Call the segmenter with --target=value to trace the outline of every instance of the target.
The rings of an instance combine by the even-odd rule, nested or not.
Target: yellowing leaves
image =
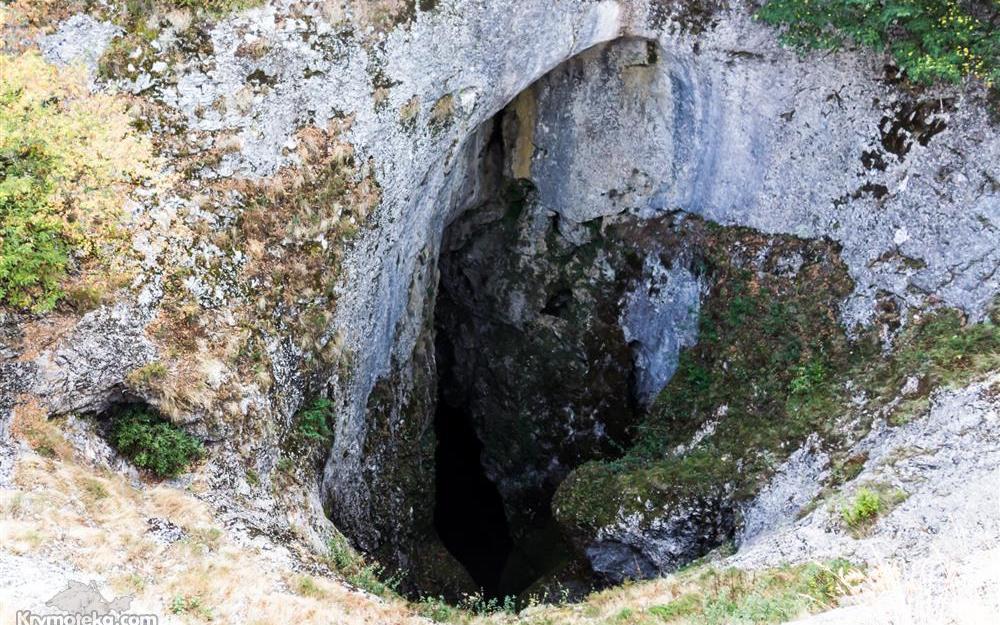
[[[47,63],[37,52],[28,52],[15,56],[0,55],[0,167],[4,175],[0,197],[0,303],[43,310],[51,308],[60,295],[59,285],[70,265],[66,252],[79,263],[96,260],[107,269],[121,260],[126,241],[123,207],[128,197],[138,186],[155,182],[158,167],[150,140],[134,132],[123,99],[110,95],[89,93],[85,68],[59,68]]]
[[[41,144],[52,159],[52,169],[48,174],[53,187],[52,206],[68,225],[66,235],[92,249],[97,239],[116,234],[126,197],[136,186],[154,178],[156,170],[152,147],[148,138],[140,136],[130,127],[131,120],[121,100],[111,95],[88,93],[86,71],[82,68],[59,68],[47,63],[35,52],[15,57],[0,57],[0,149],[26,144]]]

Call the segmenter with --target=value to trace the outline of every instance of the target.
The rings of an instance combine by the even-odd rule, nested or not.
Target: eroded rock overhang
[[[374,163],[384,201],[345,259],[347,273],[330,328],[344,331],[344,342],[357,356],[354,375],[339,390],[343,407],[324,482],[325,497],[340,511],[338,519],[364,539],[372,517],[370,485],[364,479],[367,404],[377,380],[410,363],[426,322],[428,287],[436,282],[434,262],[444,224],[479,194],[476,162],[487,139],[482,124],[555,67],[596,45],[629,37],[617,61],[595,50],[570,63],[583,88],[555,77],[521,105],[536,106],[535,118],[518,165],[567,227],[624,210],[647,216],[680,209],[718,223],[838,241],[856,287],[842,309],[846,324],[872,320],[880,296],[916,305],[930,297],[979,316],[997,291],[996,251],[998,141],[980,108],[964,94],[950,89],[914,97],[883,81],[880,59],[850,53],[801,59],[777,46],[773,33],[740,11],[719,14],[697,35],[661,16],[663,2],[520,1],[515,12],[503,4],[457,1],[443,3],[374,45],[335,35],[320,12],[292,19],[288,2],[280,1],[223,20],[209,31],[211,63],[191,59],[170,69],[176,83],[160,96],[184,115],[192,131],[233,133],[241,142],[216,167],[217,176],[264,176],[294,159],[286,149],[295,131],[342,114],[355,119],[349,135],[362,160]],[[273,372],[282,390],[257,408],[285,421],[302,400],[293,352]],[[111,359],[120,348],[112,340],[44,374],[58,381],[63,370],[87,368],[93,358]],[[264,55],[248,57],[238,52],[248,37],[266,43]],[[122,373],[89,382],[90,390],[121,384]],[[935,121],[930,136],[911,123],[916,112]],[[377,533],[361,543],[378,544]],[[233,106],[213,107],[220,98]]]

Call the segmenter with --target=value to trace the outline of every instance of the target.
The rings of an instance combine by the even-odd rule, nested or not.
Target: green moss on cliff
[[[822,431],[829,426],[827,410],[832,402],[826,384],[827,377],[864,353],[875,351],[870,344],[851,344],[837,322],[837,306],[853,287],[832,243],[783,237],[771,239],[743,229],[705,229],[696,224],[693,236],[705,236],[702,256],[694,262],[711,288],[700,314],[699,344],[681,354],[676,374],[650,407],[645,420],[636,428],[634,444],[621,460],[588,465],[574,473],[560,489],[554,505],[560,520],[575,531],[587,534],[613,522],[621,511],[658,514],[672,502],[718,497],[750,487],[811,431]],[[793,257],[802,261],[798,271],[784,271],[780,265]],[[753,266],[753,258],[763,258],[761,266]]]
[[[770,241],[743,229],[712,229],[703,256],[704,274],[712,286],[702,310],[699,344],[682,353],[676,374],[650,408],[628,453],[618,461],[589,463],[573,472],[559,488],[554,504],[558,520],[571,535],[591,538],[599,528],[613,524],[621,515],[660,516],[673,507],[716,498],[737,501],[748,498],[811,433],[818,433],[839,467],[854,462],[846,456],[847,444],[863,434],[869,423],[855,421],[853,432],[843,426],[859,397],[865,398],[868,417],[887,407],[890,422],[903,422],[926,408],[927,389],[962,383],[1000,366],[1000,339],[995,316],[980,324],[968,324],[960,313],[945,309],[912,317],[896,338],[893,351],[885,356],[873,332],[851,341],[838,321],[838,308],[853,286],[833,244],[778,236]],[[795,272],[782,271],[776,262],[798,255],[803,265]],[[752,269],[738,258],[764,257],[763,266]],[[897,400],[908,380],[915,386],[902,401]]]

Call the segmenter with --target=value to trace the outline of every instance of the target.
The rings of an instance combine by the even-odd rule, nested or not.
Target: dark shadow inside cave
[[[628,427],[635,419],[633,353],[620,332],[618,303],[626,281],[601,282],[589,273],[602,241],[576,242],[562,235],[558,216],[538,207],[534,186],[526,179],[514,179],[507,166],[517,127],[504,110],[493,122],[490,138],[480,157],[482,193],[477,203],[464,209],[445,229],[438,265],[440,274],[434,313],[437,384],[434,527],[444,546],[467,571],[486,599],[524,598],[552,599],[569,588],[575,598],[593,588],[594,578],[557,525],[551,507],[555,492],[567,474],[586,460],[615,457],[628,441]],[[575,289],[589,295],[578,300]]]
[[[618,205],[618,190],[591,201],[612,203],[601,208],[602,217],[578,220],[565,218],[538,180],[563,173],[532,147],[546,123],[557,127],[561,119],[537,118],[537,106],[549,89],[574,90],[582,63],[624,72],[656,63],[647,42],[630,41],[621,52],[605,48],[555,70],[548,84],[530,88],[478,130],[469,153],[469,176],[450,198],[437,257],[438,280],[433,309],[436,377],[434,427],[436,436],[433,532],[486,598],[547,601],[579,598],[605,581],[592,570],[580,538],[556,521],[553,503],[566,477],[586,462],[616,459],[632,444],[633,429],[643,418],[637,395],[636,349],[623,329],[622,306],[645,267],[642,257],[631,249],[644,237],[626,214],[605,220]],[[440,584],[431,574],[419,573],[414,583],[421,592],[436,593],[439,585],[450,598],[459,597],[470,588],[468,577]]]
[[[445,546],[466,569],[487,598],[502,597],[501,579],[513,546],[501,496],[497,488],[487,477],[481,462],[483,445],[477,436],[466,405],[450,396],[447,386],[452,378],[450,348],[446,335],[439,335],[437,347],[439,374],[439,390],[435,424],[437,443],[435,458],[436,475],[434,521],[437,532]]]
[[[439,378],[438,401],[435,417],[437,444],[435,456],[435,497],[434,520],[435,528],[445,547],[464,567],[481,590],[484,599],[523,598],[525,591],[545,593],[544,587],[535,588],[536,582],[555,571],[565,568],[572,560],[572,548],[562,535],[552,516],[548,500],[541,501],[534,507],[531,521],[514,530],[508,521],[500,490],[487,476],[482,461],[483,444],[476,431],[465,389],[455,378],[455,361],[447,332],[439,326],[436,349]],[[437,306],[455,306],[443,285]]]

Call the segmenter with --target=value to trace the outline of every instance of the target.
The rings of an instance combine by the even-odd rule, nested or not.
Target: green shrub
[[[888,51],[910,79],[919,83],[929,83],[939,80],[956,82],[967,76],[979,78],[992,87],[1000,78],[1000,32],[991,23],[998,17],[998,5],[988,0],[853,0],[771,0],[757,12],[757,17],[767,23],[784,27],[783,40],[792,45],[807,48],[833,49],[851,43]]]
[[[903,490],[884,484],[875,483],[857,490],[853,498],[844,503],[841,508],[841,517],[844,524],[851,532],[854,537],[858,538],[866,534],[871,528],[879,517],[888,513],[895,507],[907,499],[908,493]]]
[[[82,66],[57,67],[48,63],[35,51],[15,55],[0,54],[0,306],[45,312],[52,309],[62,295],[61,284],[70,268],[70,258],[77,259],[81,268],[97,260],[96,269],[122,276],[120,265],[131,249],[121,221],[123,203],[133,190],[159,176],[150,139],[134,134],[123,98],[89,91],[87,72]],[[80,293],[75,305],[90,307],[102,296],[97,292]]]
[[[112,440],[117,449],[132,461],[136,466],[148,470],[161,477],[172,477],[178,475],[191,463],[203,455],[203,446],[199,440],[144,407],[134,406],[125,409],[115,416],[112,426]]]
[[[61,222],[54,215],[50,200],[52,188],[48,173],[52,166],[51,157],[42,145],[25,143],[20,145],[1,145],[0,156],[0,304],[21,308],[31,308],[40,312],[50,310],[61,295],[60,283],[65,274],[69,258],[69,246],[63,235]]]
[[[883,510],[884,505],[880,494],[872,489],[863,487],[858,490],[854,497],[841,511],[842,517],[847,526],[853,530],[858,530],[870,525]]]
[[[300,411],[297,417],[296,431],[298,436],[309,441],[327,441],[332,435],[328,422],[332,414],[333,403],[325,397],[318,397],[305,408]]]
[[[827,375],[826,368],[822,362],[818,360],[814,360],[805,365],[798,366],[794,368],[795,377],[790,381],[790,392],[796,395],[807,395],[821,388],[826,379]]]

